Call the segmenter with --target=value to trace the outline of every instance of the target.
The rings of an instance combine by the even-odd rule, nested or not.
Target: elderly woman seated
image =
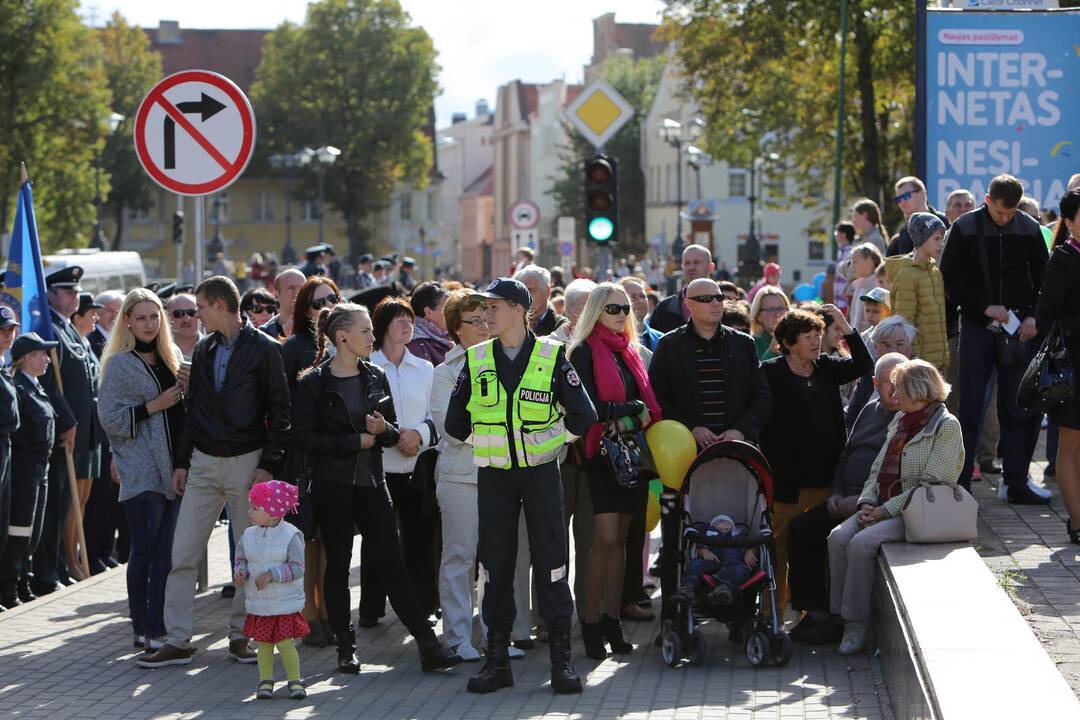
[[[871,602],[876,569],[875,558],[881,543],[904,541],[905,535],[902,507],[920,480],[929,478],[954,483],[960,473],[964,457],[962,434],[959,422],[944,406],[950,388],[935,367],[923,360],[909,360],[893,368],[892,379],[899,414],[890,422],[885,442],[871,468],[869,477],[858,500],[858,511],[831,532],[828,539],[831,584],[830,603],[832,612],[841,616],[846,625],[839,649],[842,654],[852,654],[862,650],[871,618]]]
[[[868,346],[875,361],[888,353],[895,352],[909,358],[913,357],[913,346],[917,330],[903,316],[894,315],[884,319],[869,331],[869,339]],[[872,372],[862,377],[856,382],[845,410],[845,425],[850,432],[858,415],[866,404],[875,397],[876,392],[873,381]]]

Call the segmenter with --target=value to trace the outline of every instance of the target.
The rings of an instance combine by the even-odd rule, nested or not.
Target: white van
[[[42,257],[45,276],[61,268],[76,265],[83,267],[84,273],[80,281],[83,290],[95,296],[107,290],[119,290],[126,292],[134,288],[146,286],[145,270],[140,255],[132,251],[102,251],[95,249],[64,249],[55,254]]]

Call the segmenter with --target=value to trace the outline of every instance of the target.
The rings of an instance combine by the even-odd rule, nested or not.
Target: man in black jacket
[[[165,617],[168,639],[156,653],[139,660],[140,666],[149,667],[189,664],[192,656],[193,612],[197,567],[215,523],[225,503],[229,504],[232,534],[237,542],[248,525],[248,490],[254,483],[272,480],[280,470],[290,431],[289,391],[278,343],[239,315],[240,292],[228,277],[216,276],[203,281],[195,291],[199,317],[210,334],[198,342],[193,356],[187,388],[188,414],[174,457],[173,490],[184,498],[177,521],[173,544],[172,567],[166,586]],[[257,662],[242,628],[246,616],[244,587],[238,586],[231,606],[228,655],[241,663]]]
[[[1016,210],[1023,195],[1023,185],[1010,175],[998,175],[990,183],[984,206],[961,216],[949,230],[940,265],[947,296],[960,307],[961,324],[959,350],[959,418],[963,430],[966,459],[959,483],[969,488],[980,429],[985,411],[985,390],[997,368],[998,405],[1004,480],[1009,503],[1042,504],[1049,501],[1049,493],[1028,481],[1028,468],[1037,443],[1041,415],[1020,409],[1015,400],[1022,375],[1036,350],[1035,304],[1048,254],[1037,220]]]
[[[661,333],[668,332],[684,325],[691,316],[692,305],[687,302],[687,288],[695,280],[710,277],[715,269],[710,250],[702,245],[692,244],[684,249],[682,255],[682,273],[683,289],[677,293],[666,298],[659,303],[649,318],[649,326]]]
[[[551,334],[567,322],[567,318],[558,314],[550,302],[551,290],[551,274],[547,269],[536,265],[527,265],[515,272],[513,278],[526,286],[532,296],[532,303],[530,308],[531,320],[531,329],[537,337],[543,337]]]
[[[904,216],[904,221],[898,234],[889,244],[886,251],[886,256],[890,256],[910,254],[914,249],[914,245],[907,228],[907,222],[911,215],[917,212],[931,213],[940,218],[947,228],[951,225],[946,216],[929,205],[925,184],[917,177],[909,176],[899,179],[895,186],[895,200]]]

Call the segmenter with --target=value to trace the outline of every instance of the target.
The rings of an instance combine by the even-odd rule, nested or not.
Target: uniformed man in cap
[[[392,280],[389,274],[392,264],[384,259],[381,259],[373,264],[373,276],[375,281],[375,285],[381,286],[390,284]]]
[[[360,256],[357,271],[357,275],[356,286],[358,290],[363,290],[376,285],[376,280],[372,273],[374,261],[374,256],[370,253],[365,253]]]
[[[318,244],[306,248],[305,253],[306,261],[298,268],[306,277],[310,277],[314,275],[326,275],[326,268],[324,264],[324,254],[326,246],[323,244]]]
[[[401,259],[401,267],[399,273],[398,281],[407,293],[411,294],[416,287],[417,283],[413,276],[416,262],[413,258],[406,256]]]
[[[326,269],[326,275],[332,279],[337,284],[341,284],[341,261],[337,258],[335,250],[332,244],[328,243],[322,243],[323,253],[321,263]]]
[[[52,593],[62,581],[70,584],[71,580],[65,560],[61,554],[63,533],[71,502],[65,451],[72,451],[77,479],[88,484],[98,464],[97,446],[94,442],[93,422],[96,387],[93,353],[68,319],[79,307],[80,280],[84,270],[79,266],[69,266],[53,272],[45,278],[54,337],[60,343],[56,349],[62,392],[55,368],[44,374],[40,380],[57,414],[56,432],[58,441],[50,462],[48,493],[42,538],[33,559],[34,577],[31,588],[38,595]]]
[[[481,616],[488,628],[486,661],[481,671],[468,682],[469,692],[487,693],[514,684],[508,655],[510,635],[515,616],[514,584],[519,518],[524,509],[539,608],[549,634],[552,689],[558,693],[581,693],[581,683],[571,663],[570,623],[575,609],[567,579],[567,558],[562,489],[558,460],[564,445],[576,436],[583,436],[596,420],[596,411],[560,342],[535,336],[529,328],[527,314],[533,300],[524,284],[509,278],[498,278],[483,293],[485,316],[493,339],[471,347],[447,408],[446,433],[472,445],[474,463],[478,466],[479,560],[488,574]]]
[[[6,370],[0,370],[0,556],[2,556],[7,538],[10,515],[11,476],[10,471],[11,443],[11,434],[15,432],[19,425],[18,400],[13,380]],[[16,315],[8,306],[0,306],[0,357],[12,347],[19,325]],[[7,604],[0,599],[0,610]]]

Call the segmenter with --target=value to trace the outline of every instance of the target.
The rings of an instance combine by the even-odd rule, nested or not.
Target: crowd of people
[[[0,306],[0,346],[13,365],[0,375],[0,607],[12,608],[125,562],[133,642],[143,668],[190,664],[197,622],[195,600],[212,530],[223,521],[230,526],[229,658],[259,665],[258,698],[272,698],[274,653],[281,656],[291,698],[305,695],[294,641],[335,648],[339,672],[360,673],[363,631],[381,623],[387,599],[414,640],[424,672],[484,660],[467,689],[481,694],[514,684],[510,660],[547,643],[554,692],[581,692],[571,653],[574,616],[588,659],[633,653],[622,624],[655,619],[646,541],[647,486],[612,470],[612,439],[636,436],[663,418],[686,426],[700,449],[731,440],[758,445],[772,466],[776,607],[799,613],[790,635],[802,643],[837,643],[844,654],[863,649],[871,614],[875,556],[881,543],[904,540],[901,508],[918,481],[929,477],[966,486],[988,473],[1001,473],[1001,498],[1012,504],[1047,504],[1051,493],[1029,473],[1042,416],[1017,404],[1017,386],[1042,337],[1059,327],[1069,351],[1080,352],[1080,175],[1072,177],[1052,233],[1025,209],[1022,183],[1005,174],[992,179],[980,206],[965,190],[951,194],[945,214],[930,207],[920,179],[901,178],[894,197],[905,221],[890,239],[875,201],[861,198],[836,230],[838,256],[816,302],[795,302],[784,292],[780,265],[768,263],[759,281],[744,289],[715,267],[709,248],[693,244],[682,250],[682,287],[665,298],[633,258],[612,278],[574,277],[534,264],[531,250],[518,251],[516,272],[475,289],[450,281],[417,282],[406,257],[395,280],[369,255],[359,258],[348,299],[327,265],[327,247],[309,247],[305,264],[279,271],[242,295],[233,279],[217,274],[192,287],[121,288],[92,297],[80,289],[81,268],[69,266],[46,277],[54,341],[21,330],[18,315]],[[1049,416],[1068,537],[1080,544],[1080,402],[1079,395]],[[695,573],[658,608],[663,618],[701,591]],[[349,582],[354,535],[361,535],[359,596],[354,615]],[[744,576],[759,558],[742,550],[729,560]],[[722,561],[705,551],[690,564],[705,573]],[[711,531],[738,532],[720,515]],[[647,448],[639,472],[651,471]],[[981,438],[990,458],[979,462]]]

